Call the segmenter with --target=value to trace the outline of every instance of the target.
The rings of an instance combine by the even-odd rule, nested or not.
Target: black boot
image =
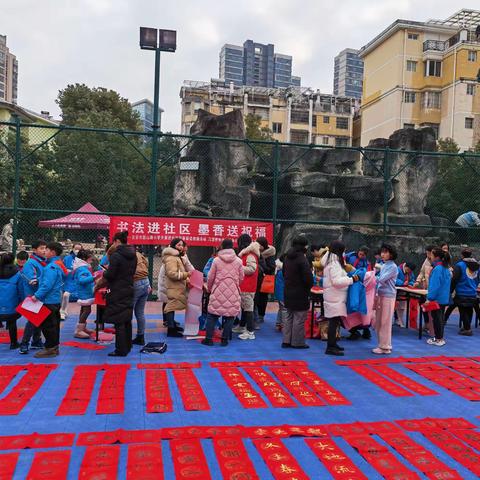
[[[342,347],[337,344],[339,343],[336,343],[335,346],[336,349],[342,351],[346,350]]]
[[[137,334],[135,338],[132,340],[132,344],[137,345],[141,345],[141,346],[145,345],[145,340],[144,335],[139,335]]]
[[[18,340],[17,335],[17,329],[16,320],[9,320],[7,323],[8,330],[10,339],[10,349],[14,349],[19,348]]]
[[[175,328],[168,328],[167,331],[167,337],[183,337],[183,333],[179,331]]]
[[[325,354],[330,355],[339,356],[343,356],[344,354],[344,352],[343,351],[338,349],[335,347],[327,347]]]

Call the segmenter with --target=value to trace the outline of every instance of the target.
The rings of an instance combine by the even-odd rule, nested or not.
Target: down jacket
[[[162,259],[164,270],[164,286],[163,290],[165,291],[167,300],[164,312],[167,313],[174,311],[178,311],[185,310],[187,305],[187,288],[186,281],[188,277],[188,273],[183,261],[178,250],[167,246],[162,253]]]
[[[294,311],[307,311],[310,307],[310,300],[309,302],[310,291],[313,285],[313,278],[310,265],[305,255],[304,251],[291,247],[288,251],[284,259],[282,270],[284,279],[284,302],[286,309]]]
[[[94,298],[94,278],[89,264],[83,260],[75,258],[72,268],[73,272],[73,277],[75,284],[75,290],[77,294],[79,300],[86,300]]]
[[[336,254],[328,253],[322,259],[322,265],[324,268],[323,289],[325,318],[343,317],[347,316],[346,302],[347,300],[348,287],[353,283],[353,279],[348,276],[346,271],[342,267]]]
[[[242,262],[236,255],[234,249],[226,249],[218,252],[217,256],[213,262],[207,278],[207,289],[211,292],[208,307],[208,312],[215,315],[230,317],[234,317],[238,315],[240,311],[240,284],[245,276],[244,272]]]

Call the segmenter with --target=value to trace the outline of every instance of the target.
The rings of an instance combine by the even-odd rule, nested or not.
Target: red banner
[[[265,222],[219,220],[213,218],[161,217],[110,217],[110,240],[119,231],[129,231],[129,243],[133,245],[166,245],[174,238],[179,237],[186,241],[190,246],[218,246],[224,238],[229,238],[235,241],[242,234],[247,233],[254,240],[259,237],[266,237],[271,245],[273,241],[273,224]]]

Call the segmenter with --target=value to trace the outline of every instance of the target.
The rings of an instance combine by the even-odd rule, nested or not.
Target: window
[[[405,91],[404,94],[404,102],[407,103],[415,103],[416,99],[416,93],[411,91]]]
[[[424,76],[431,76],[440,77],[441,75],[441,68],[442,62],[440,61],[432,60],[428,60],[424,62]]]
[[[468,51],[468,61],[471,62],[476,62],[477,60],[477,51],[473,50],[469,50],[471,51]]]
[[[278,123],[274,122],[272,125],[272,130],[274,134],[281,134],[282,132],[282,123]]]
[[[322,144],[324,145],[328,145],[329,143],[329,137],[327,136],[323,136],[322,139]]]
[[[336,120],[336,128],[339,129],[348,129],[349,127],[349,119],[344,117],[337,117]]]
[[[468,129],[473,129],[473,120],[475,120],[471,117],[466,117],[465,120],[465,128]]]
[[[323,123],[326,124],[330,123],[330,117],[328,116],[323,116]]]
[[[307,111],[298,111],[292,110],[291,115],[291,123],[306,124],[310,123],[309,122],[309,112]]]
[[[404,129],[411,128],[415,128],[415,124],[409,123],[404,123],[403,127]]]
[[[467,88],[466,91],[467,95],[474,95],[475,93],[475,84],[467,84]]]
[[[422,107],[426,109],[430,109],[431,108],[435,109],[439,109],[441,105],[441,92],[429,91],[431,92],[423,92],[422,95]]]
[[[291,132],[291,136],[290,140],[292,143],[307,144],[308,144],[308,140],[309,134],[308,136],[308,131],[300,130],[293,130],[292,128]]]
[[[335,140],[335,146],[340,147],[344,147],[348,146],[348,137],[336,137]]]
[[[418,40],[419,35],[415,33],[410,33],[409,31],[408,35],[408,39],[411,40]]]
[[[407,71],[412,72],[416,72],[417,63],[416,61],[408,60],[407,61]]]

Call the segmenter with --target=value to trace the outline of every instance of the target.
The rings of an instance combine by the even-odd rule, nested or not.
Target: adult
[[[339,356],[344,355],[343,348],[338,345],[337,340],[337,330],[342,322],[342,318],[347,317],[347,309],[346,307],[348,288],[354,281],[358,281],[358,276],[349,277],[345,269],[345,263],[344,259],[345,245],[340,241],[336,240],[331,243],[329,247],[329,253],[322,258],[323,273],[324,303],[325,316],[328,321],[328,333],[326,354]]]
[[[241,260],[237,256],[233,248],[233,243],[231,239],[226,239],[222,242],[220,250],[213,262],[208,274],[207,281],[207,289],[210,293],[206,326],[206,337],[201,343],[209,346],[213,345],[213,337],[215,326],[220,316],[223,318],[223,326],[221,344],[223,346],[227,346],[231,336],[234,319],[239,314],[241,305],[240,290],[240,285],[244,277],[243,265]]]
[[[74,277],[73,265],[78,254],[81,249],[82,251],[82,244],[78,243],[74,243],[72,249],[69,254],[64,257],[63,261],[64,267],[68,270],[68,274],[65,281],[63,294],[60,312],[60,316],[62,320],[66,319],[68,315],[68,307],[70,300],[77,299],[76,290],[76,283]]]
[[[112,252],[109,256],[109,266],[103,275],[103,279],[107,281],[109,291],[106,296],[106,307],[102,317],[103,323],[110,323],[115,325],[115,350],[107,355],[114,357],[123,357],[127,356],[131,349],[132,335],[132,324],[134,291],[133,280],[136,269],[137,262],[135,250],[132,246],[128,245],[128,232],[123,231],[115,234],[113,238],[113,243],[109,250]]]
[[[163,283],[162,288],[165,292],[166,301],[164,311],[164,317],[167,323],[167,337],[183,337],[182,331],[178,329],[175,323],[175,312],[185,310],[187,305],[187,281],[192,273],[188,271],[182,258],[184,254],[185,244],[181,238],[176,238],[171,241],[170,246],[164,249],[162,253],[162,261],[164,269]]]
[[[428,345],[441,346],[445,345],[444,334],[444,310],[450,301],[450,289],[452,276],[449,267],[449,254],[440,248],[435,248],[432,252],[433,260],[432,264],[433,268],[430,276],[427,296],[427,300],[423,305],[428,308],[430,302],[436,302],[436,307],[431,310],[434,332],[434,337],[427,340]]]
[[[377,334],[378,346],[371,351],[375,354],[390,354],[392,350],[391,340],[392,334],[392,318],[395,310],[396,294],[396,282],[398,274],[398,268],[394,261],[397,259],[397,253],[393,246],[385,244],[381,248],[381,256],[384,263],[380,271],[377,281],[375,323],[375,329]]]
[[[252,242],[251,237],[247,234],[243,234],[239,236],[237,243],[239,252],[237,256],[242,260],[245,276],[240,285],[241,297],[241,318],[239,326],[231,330],[235,333],[240,333],[239,338],[243,340],[255,340],[254,309],[254,300],[258,285],[259,267],[259,263],[261,251],[260,245],[256,242]]]
[[[455,265],[451,285],[451,292],[455,292],[454,305],[458,307],[460,316],[461,327],[459,333],[460,335],[469,336],[473,335],[471,324],[473,315],[473,311],[476,305],[478,305],[477,290],[479,283],[479,264],[473,257],[472,251],[468,249],[464,249],[461,253],[463,259]]]
[[[288,348],[305,349],[310,347],[305,342],[305,323],[310,305],[310,291],[313,285],[313,278],[311,268],[306,256],[308,242],[306,237],[298,236],[292,241],[292,246],[287,253],[284,259],[283,268],[284,286],[284,297],[286,312],[282,329],[283,337],[282,348]]]
[[[145,326],[146,322],[145,315],[145,309],[148,296],[151,290],[148,274],[148,260],[138,249],[136,252],[137,265],[134,277],[134,292],[133,307],[135,316],[137,323],[137,332],[135,337],[132,341],[132,344],[141,346],[145,345]]]
[[[260,246],[260,262],[262,275],[259,275],[259,280],[257,283],[258,286],[255,298],[256,309],[258,314],[257,323],[263,323],[268,302],[269,294],[261,292],[261,287],[265,275],[274,275],[276,270],[275,257],[276,259],[276,250],[274,246],[269,245],[268,240],[264,237],[258,237],[256,241]]]

